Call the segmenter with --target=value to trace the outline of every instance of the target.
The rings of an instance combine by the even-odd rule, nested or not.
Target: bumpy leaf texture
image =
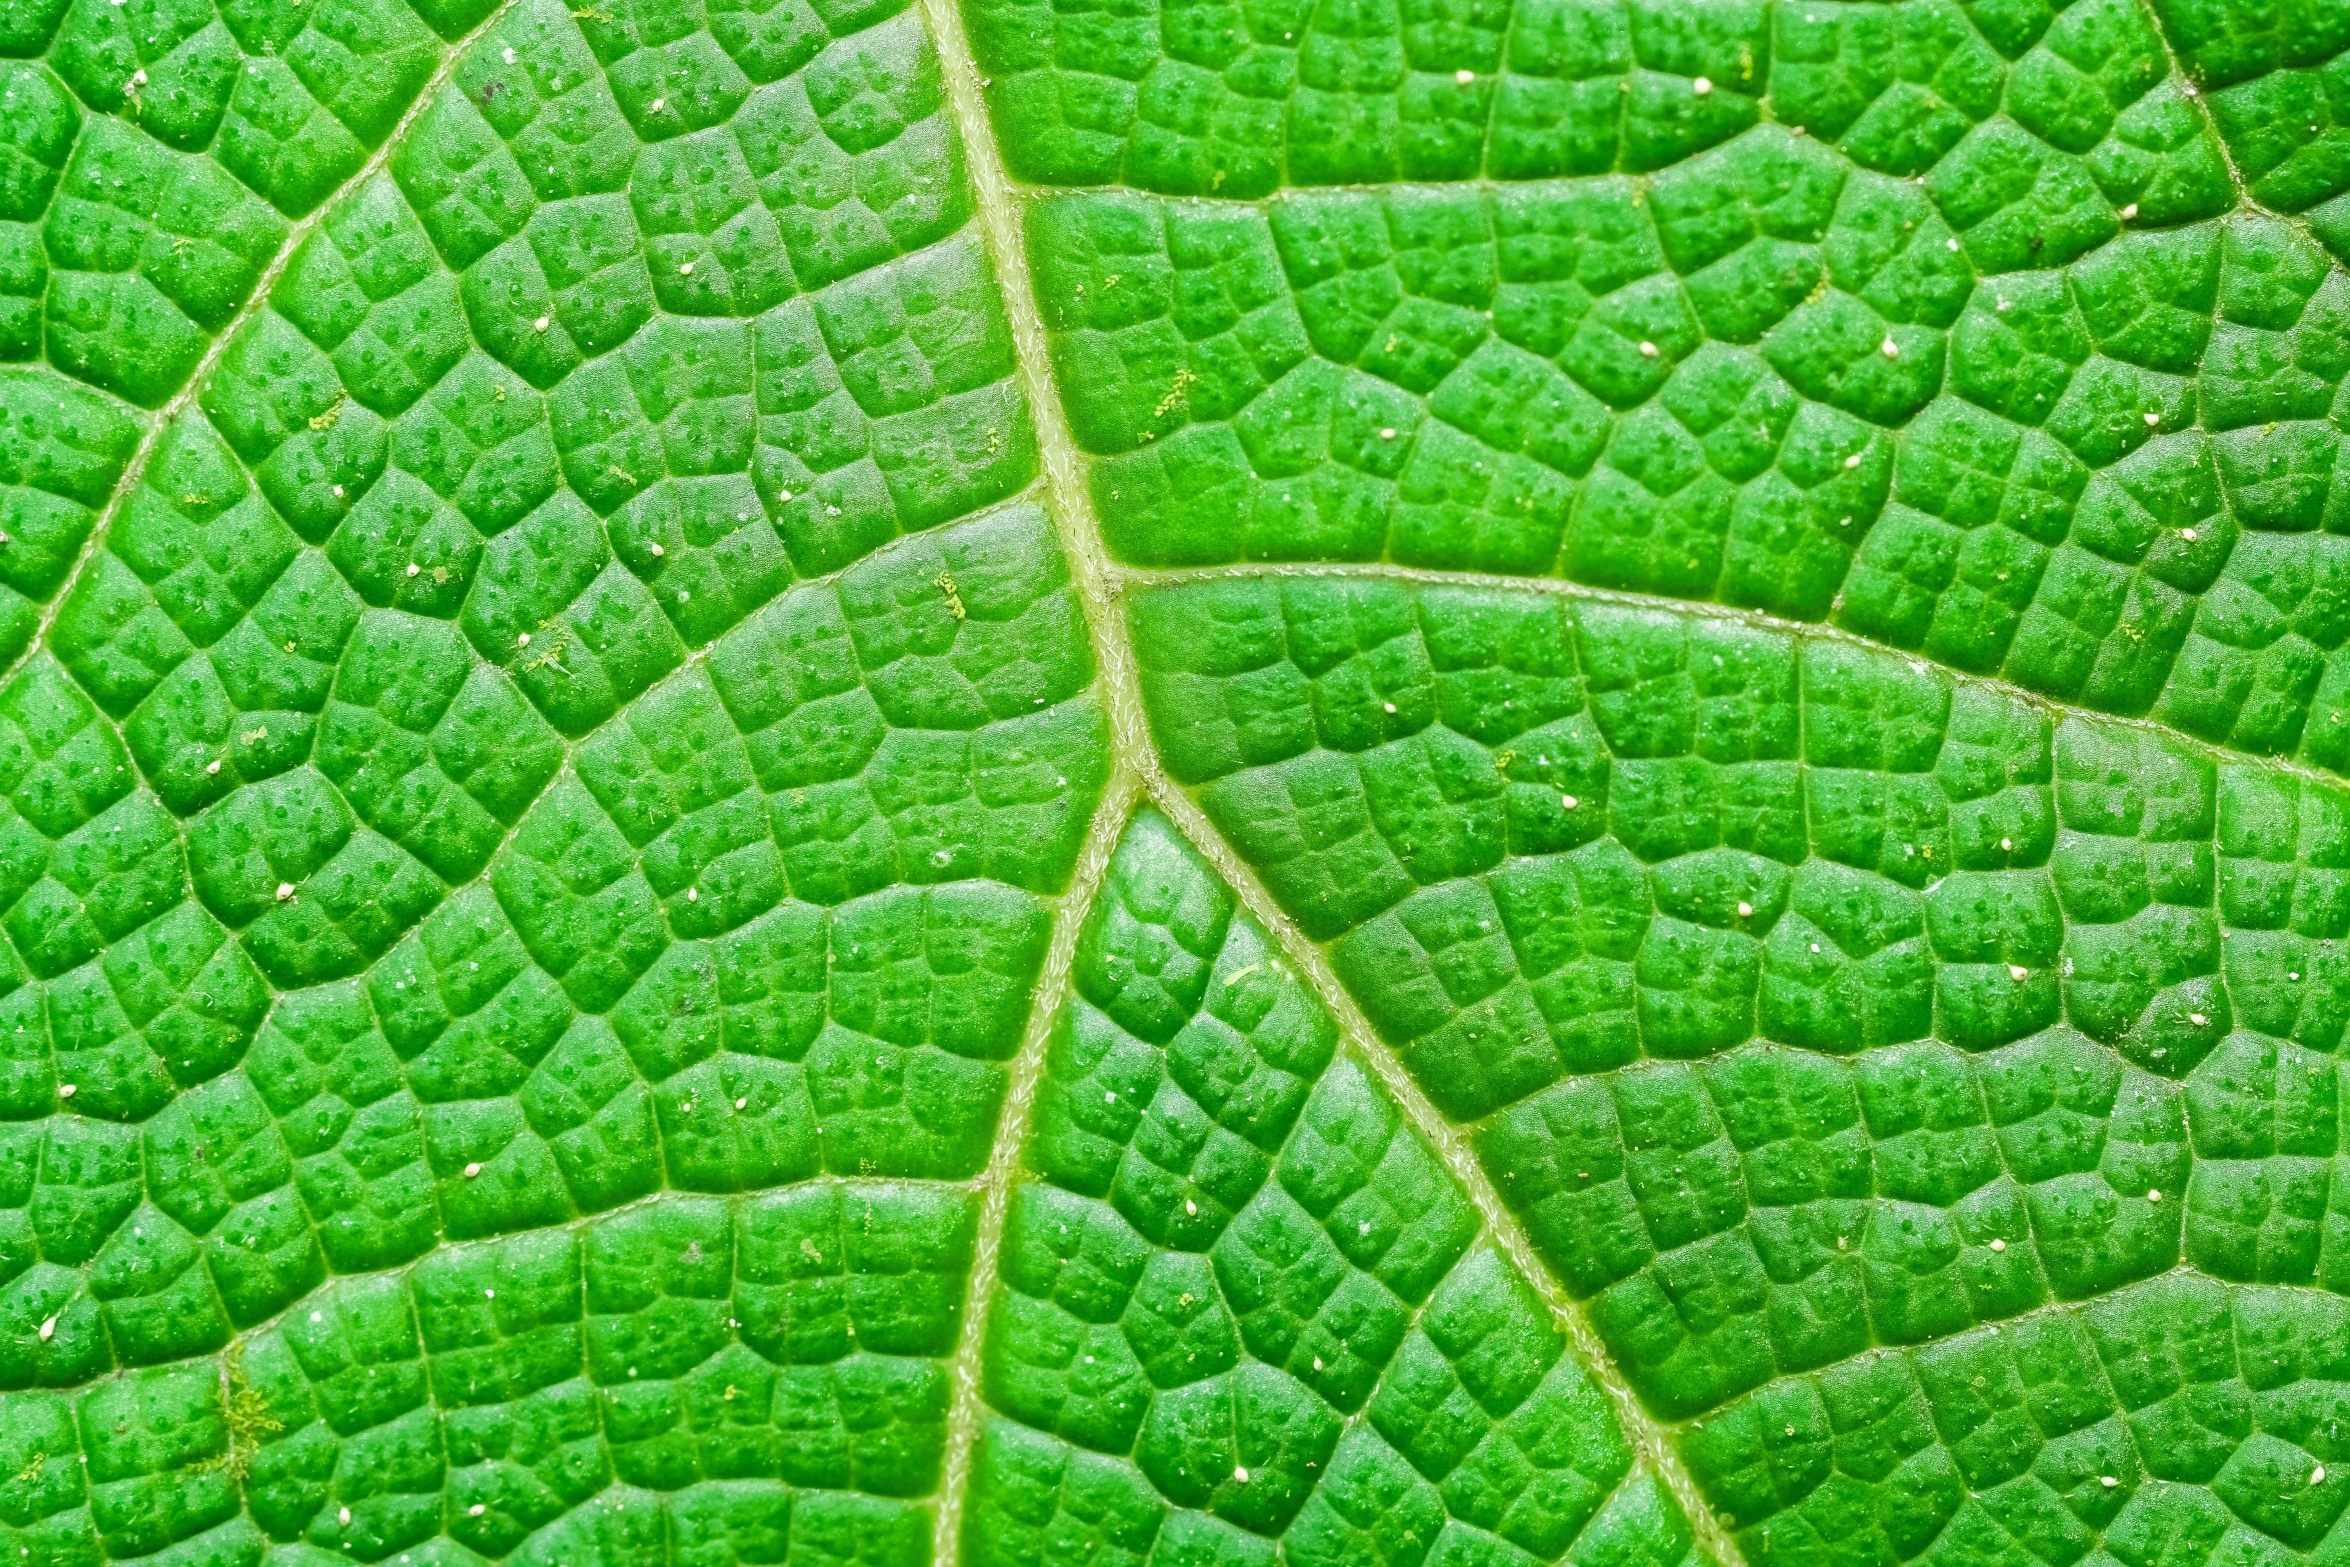
[[[2265,1567],[2350,1561],[2350,404],[2350,0],[0,0],[0,1567],[1260,1567],[2071,1567]]]

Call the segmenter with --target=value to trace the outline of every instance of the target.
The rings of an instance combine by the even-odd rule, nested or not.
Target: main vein
[[[1636,1451],[1682,1505],[1700,1541],[1720,1567],[1743,1567],[1743,1558],[1655,1420],[1644,1409],[1581,1312],[1535,1256],[1530,1241],[1456,1130],[1442,1119],[1340,984],[1322,952],[1285,916],[1254,874],[1161,767],[1144,715],[1137,663],[1121,602],[1125,577],[1107,555],[1085,478],[1085,464],[1050,374],[1048,342],[1025,250],[1020,201],[993,140],[976,65],[954,0],[920,0],[937,51],[976,189],[978,209],[1014,335],[1019,377],[1031,408],[1050,491],[1049,506],[1086,608],[1111,723],[1113,758],[1228,882],[1250,912],[1288,953],[1361,1057],[1371,1066],[1474,1202],[1493,1241],[1535,1288],[1608,1396]],[[959,1520],[969,1470],[967,1446],[951,1454],[934,1561],[957,1560],[949,1519]],[[975,1259],[964,1347],[975,1347],[980,1334],[989,1259]],[[958,1375],[954,1429],[960,1434],[978,1419],[976,1374]],[[998,1136],[998,1150],[1019,1131],[1009,1105]],[[991,1178],[990,1210],[1003,1201]]]

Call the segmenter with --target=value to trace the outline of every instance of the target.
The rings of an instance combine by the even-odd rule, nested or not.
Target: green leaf
[[[1334,0],[1320,6],[1073,0],[0,0],[0,1555],[32,1567],[948,1567],[2022,1567],[2277,1567],[2350,1558],[2350,1145],[2341,1126],[2350,946],[2350,7],[2328,0]]]

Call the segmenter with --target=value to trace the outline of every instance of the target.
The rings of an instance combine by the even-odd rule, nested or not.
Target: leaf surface
[[[478,1567],[1031,1567],[2324,1564],[2350,1550],[2350,1154],[2338,1111],[2350,997],[2350,10],[2218,0],[1334,0],[1318,7],[1135,0],[17,0],[0,6],[0,1544],[31,1567]]]

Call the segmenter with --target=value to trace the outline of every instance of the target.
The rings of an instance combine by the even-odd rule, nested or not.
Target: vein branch
[[[1743,1567],[1743,1557],[1667,1438],[1665,1427],[1645,1410],[1584,1314],[1542,1262],[1525,1231],[1479,1163],[1465,1136],[1439,1113],[1336,976],[1325,954],[1286,916],[1248,864],[1229,846],[1188,793],[1158,772],[1150,778],[1150,798],[1223,877],[1252,916],[1269,931],[1338,1024],[1357,1054],[1369,1065],[1476,1206],[1491,1241],[1538,1294],[1581,1360],[1603,1387],[1635,1452],[1676,1497],[1703,1547],[1720,1567]]]
[[[1806,643],[1832,643],[1879,656],[1905,659],[1950,681],[1989,691],[2047,714],[2052,719],[2141,732],[2224,765],[2261,767],[2337,794],[2345,788],[2345,778],[2325,768],[2287,756],[2252,752],[2207,740],[2156,718],[2110,712],[2060,698],[1996,675],[1974,673],[1944,665],[1911,650],[1868,638],[1830,623],[1792,620],[1761,610],[1620,589],[1605,588],[1565,580],[1403,566],[1383,562],[1274,564],[1247,562],[1223,566],[1168,569],[1113,568],[1118,594],[1150,585],[1192,582],[1306,578],[1383,579],[1419,585],[1545,594],[1592,604],[1657,611],[1744,627]]]
[[[16,659],[0,672],[1,689],[48,645],[55,621],[102,545],[114,521],[143,481],[145,470],[162,439],[192,405],[246,325],[264,310],[290,262],[315,230],[349,198],[381,172],[477,42],[498,25],[519,0],[502,0],[475,28],[445,48],[438,65],[384,140],[349,178],[294,223],[256,281],[245,302],[213,338],[178,391],[148,419],[130,459],[63,581],[42,607],[34,633]]]
[[[1119,840],[1141,790],[1140,777],[1121,766],[1103,794],[1068,885],[1058,904],[1050,945],[1037,982],[1028,1025],[1012,1067],[989,1160],[979,1184],[981,1208],[957,1345],[948,1367],[951,1400],[931,1559],[937,1565],[958,1561],[963,1513],[978,1436],[988,1414],[979,1384],[988,1302],[996,1275],[1012,1189],[1050,1041],[1068,991],[1078,941],[1102,886]]]

